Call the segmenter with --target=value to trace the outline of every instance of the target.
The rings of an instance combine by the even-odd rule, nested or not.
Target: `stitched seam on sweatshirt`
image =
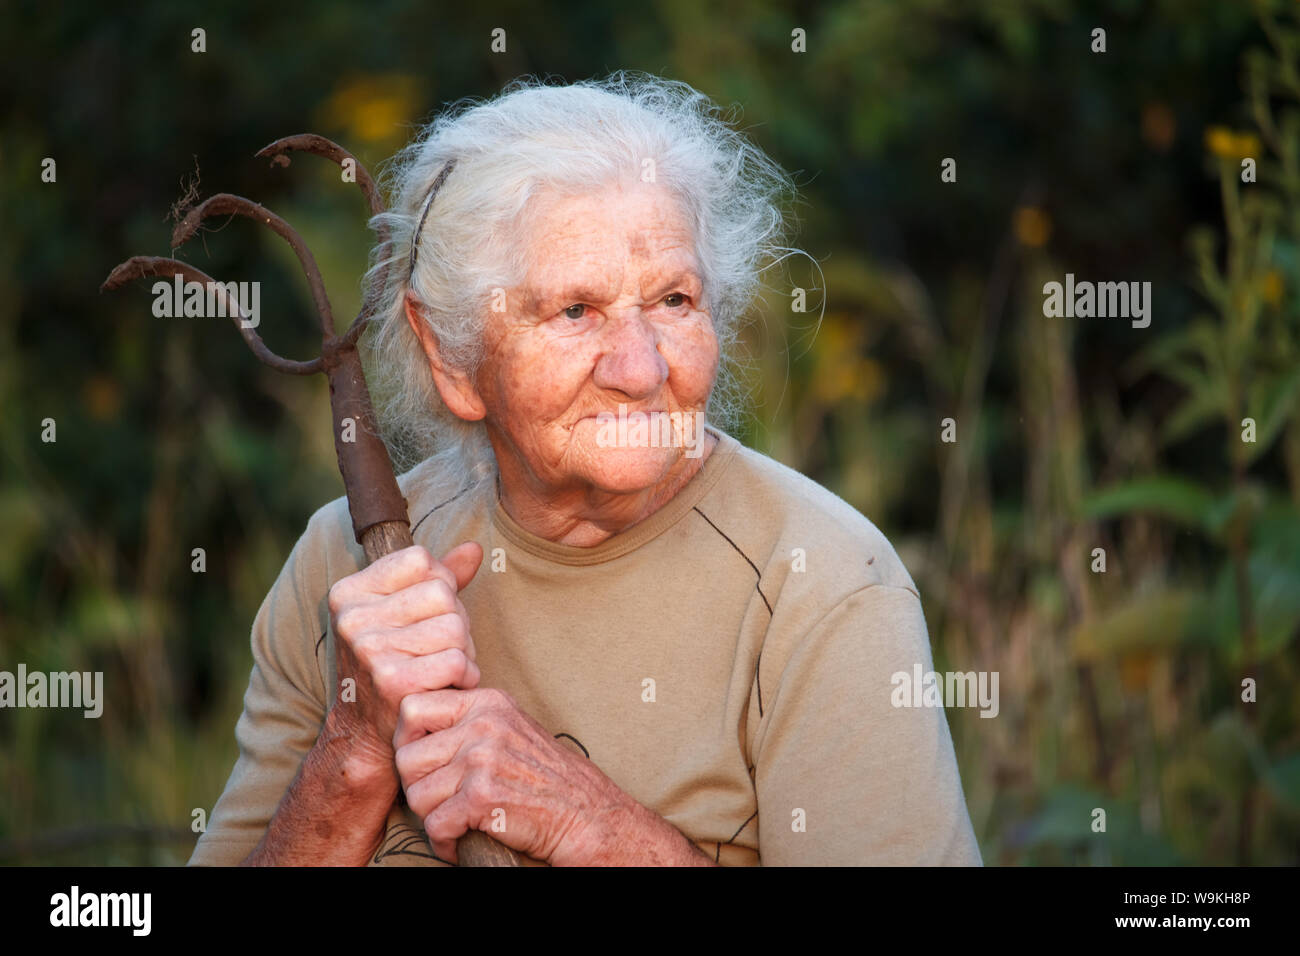
[[[769,613],[769,625],[774,613],[770,603],[761,589],[761,573],[755,564],[736,543],[717,526],[697,505],[691,509],[696,512],[747,562],[754,571],[756,576],[755,588]],[[761,643],[756,662],[754,680],[757,693],[760,721],[764,715],[761,687],[761,661],[762,651],[767,635],[765,630],[763,645]]]
[[[435,506],[421,518],[416,523],[411,529],[412,537],[423,522],[435,512],[446,505],[451,503],[464,495],[473,486],[467,486],[455,495]]]

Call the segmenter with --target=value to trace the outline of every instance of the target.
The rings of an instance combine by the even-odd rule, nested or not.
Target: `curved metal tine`
[[[147,277],[171,278],[179,273],[189,281],[199,282],[209,289],[208,283],[212,283],[226,302],[227,310],[245,342],[258,359],[275,370],[289,374],[306,375],[321,371],[323,364],[321,357],[305,362],[286,359],[270,351],[254,330],[244,326],[241,320],[242,310],[237,303],[226,294],[225,286],[190,264],[175,259],[163,257],[135,256],[115,267],[100,288],[100,292],[115,290],[136,279]]]
[[[383,213],[386,209],[374,179],[364,166],[353,154],[329,139],[318,134],[304,133],[284,137],[275,141],[255,153],[258,158],[270,158],[275,165],[288,166],[290,162],[287,151],[302,151],[325,158],[342,167],[345,161],[351,160],[355,171],[356,181],[366,198],[373,216]],[[342,342],[351,343],[356,341],[365,324],[373,314],[376,300],[386,284],[389,267],[386,260],[372,283],[358,315],[342,337]],[[391,238],[389,227],[381,223],[376,230],[381,248],[387,248]]]
[[[278,216],[259,204],[242,197],[222,192],[208,198],[190,210],[173,231],[172,244],[173,250],[194,236],[204,219],[212,216],[235,214],[261,222],[285,239],[297,256],[309,283],[323,337],[331,337],[334,332],[332,311],[317,263],[299,233]]]
[[[288,166],[290,161],[286,153],[290,151],[302,151],[326,158],[340,166],[347,160],[351,160],[355,166],[356,181],[367,199],[374,216],[386,211],[374,180],[366,169],[355,156],[333,141],[316,134],[305,133],[283,137],[264,147],[254,155],[258,158],[270,158],[275,165]]]

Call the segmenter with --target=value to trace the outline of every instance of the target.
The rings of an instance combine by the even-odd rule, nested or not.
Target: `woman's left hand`
[[[679,858],[686,838],[615,785],[590,760],[566,748],[518,706],[509,695],[499,689],[443,690],[410,694],[402,700],[393,742],[398,773],[410,808],[422,818],[434,852],[444,860],[457,863],[456,840],[470,829],[480,830],[513,849],[554,865],[593,865],[618,862],[624,849],[676,844],[671,853]],[[653,863],[660,853],[647,853],[641,862]]]

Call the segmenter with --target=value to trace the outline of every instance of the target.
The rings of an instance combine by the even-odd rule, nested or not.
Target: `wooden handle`
[[[519,856],[513,850],[501,844],[483,832],[469,831],[457,841],[458,865],[476,867],[520,866]],[[368,565],[386,554],[414,545],[408,521],[387,521],[371,526],[362,533],[361,540]]]
[[[469,831],[457,841],[457,850],[459,865],[475,867],[512,867],[521,865],[519,857],[515,852],[481,831]]]
[[[361,542],[365,555],[367,565],[372,564],[382,556],[413,546],[414,542],[408,521],[386,521],[371,526],[362,533]]]

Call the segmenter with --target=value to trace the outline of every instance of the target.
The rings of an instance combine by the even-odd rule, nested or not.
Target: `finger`
[[[428,691],[455,688],[470,690],[476,688],[482,675],[478,667],[460,648],[450,648],[433,654],[404,659],[397,662],[385,661],[372,671],[386,698],[400,700],[410,695]]]
[[[456,584],[454,574],[437,561],[427,549],[417,544],[383,556],[362,570],[341,580],[335,587],[349,600],[344,603],[362,603],[373,597],[392,594],[421,581],[440,578],[454,591]]]
[[[439,805],[424,818],[425,829],[435,853],[441,858],[454,863],[459,863],[456,851],[456,841],[473,827],[470,802],[464,793],[458,791]]]
[[[464,776],[472,769],[465,760],[457,758],[463,737],[457,740],[453,731],[425,736],[403,748],[398,753],[403,755],[399,773],[408,804],[417,815],[423,817],[460,790]]]
[[[483,548],[474,541],[467,541],[448,552],[441,558],[441,564],[455,575],[457,591],[468,585],[477,573],[483,558]]]
[[[429,580],[421,580],[383,598],[381,603],[373,607],[386,626],[398,628],[441,615],[455,615],[457,611],[455,590],[440,577]]]
[[[418,737],[394,749],[394,760],[403,789],[411,788],[424,778],[451,764],[468,738],[459,724],[447,730]],[[413,804],[413,809],[420,809]]]
[[[472,705],[475,694],[471,692],[446,689],[435,689],[412,693],[402,698],[398,710],[398,719],[394,736],[394,750],[426,734],[438,733],[456,724]]]
[[[359,652],[372,659],[401,655],[412,657],[425,656],[449,649],[460,649],[472,660],[476,660],[476,647],[463,617],[457,614],[442,614],[398,628],[376,625],[365,631],[353,641],[353,647]]]

